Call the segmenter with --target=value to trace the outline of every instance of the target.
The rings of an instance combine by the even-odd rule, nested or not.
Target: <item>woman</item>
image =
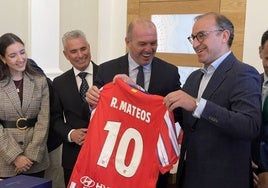
[[[11,33],[6,33],[0,37],[0,99],[1,97],[0,107],[0,178],[7,178],[20,174],[24,174],[39,177],[44,177],[44,171],[49,165],[47,146],[46,147],[49,124],[49,92],[46,78],[31,69],[27,61],[27,56],[23,41],[17,36]]]

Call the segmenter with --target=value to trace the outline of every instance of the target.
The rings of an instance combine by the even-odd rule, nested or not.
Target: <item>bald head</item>
[[[156,34],[156,27],[154,23],[150,20],[149,20],[142,18],[138,18],[134,20],[129,24],[127,31],[127,36],[125,36],[129,39],[127,40],[132,40],[133,37],[133,33],[134,35],[136,30],[140,30],[141,28],[145,30],[152,31],[154,31]]]

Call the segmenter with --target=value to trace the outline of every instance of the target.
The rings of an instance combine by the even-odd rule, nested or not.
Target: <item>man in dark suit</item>
[[[253,144],[253,162],[257,164],[258,165],[255,173],[259,173],[257,178],[255,175],[254,178],[256,187],[261,188],[267,188],[268,186],[268,114],[264,114],[267,113],[267,105],[268,105],[265,101],[268,95],[268,30],[266,30],[263,34],[261,40],[261,44],[259,48],[259,55],[262,61],[264,71],[261,75],[260,73],[262,84],[262,102],[263,118],[260,137],[257,138]]]
[[[165,97],[164,101],[170,111],[180,106],[183,110],[183,113],[181,125],[183,126],[184,134],[178,172],[178,180],[180,188],[248,188],[252,186],[251,156],[250,150],[251,148],[251,142],[259,133],[261,121],[261,83],[259,74],[253,67],[238,60],[236,58],[230,50],[234,35],[234,30],[233,25],[229,19],[220,14],[211,12],[196,17],[192,31],[192,35],[188,38],[197,54],[199,62],[203,64],[202,69],[194,71],[188,78],[181,90],[170,93]]]
[[[90,45],[89,45],[83,32],[78,30],[76,30],[65,33],[62,39],[64,49],[63,53],[73,66],[70,70],[55,78],[53,81],[54,101],[52,117],[54,122],[54,130],[60,135],[63,140],[62,163],[64,170],[64,174],[65,184],[67,185],[79,152],[84,141],[90,117],[90,108],[84,97],[81,96],[79,91],[83,84],[83,79],[79,76],[81,72],[85,73],[87,84],[91,86],[95,78],[98,66],[91,61]]]
[[[89,89],[87,93],[87,101],[92,105],[96,105],[99,95],[99,88],[107,83],[112,81],[116,74],[124,74],[129,76],[133,81],[137,81],[138,69],[141,66],[143,70],[144,80],[144,89],[153,94],[157,94],[163,96],[167,95],[170,92],[175,90],[180,89],[180,85],[178,69],[177,67],[166,62],[154,56],[157,49],[157,33],[155,25],[151,21],[140,18],[133,21],[128,27],[127,35],[125,39],[126,45],[130,52],[123,56],[104,63],[99,66],[97,77],[94,83],[94,86]],[[166,175],[161,175],[156,187],[163,188],[167,187],[168,182],[168,174],[164,174]]]

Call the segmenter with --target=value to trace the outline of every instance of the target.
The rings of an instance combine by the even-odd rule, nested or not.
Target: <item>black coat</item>
[[[68,141],[68,134],[72,129],[87,128],[89,123],[90,113],[88,103],[86,103],[81,99],[80,94],[77,87],[76,79],[74,73],[73,68],[66,72],[61,75],[57,77],[53,80],[53,90],[54,95],[52,119],[54,120],[53,128],[61,137],[63,140],[62,163],[62,166],[67,169],[72,169],[76,161],[79,152],[82,147],[74,143]],[[95,80],[95,76],[97,72],[98,66],[93,63],[93,81]]]

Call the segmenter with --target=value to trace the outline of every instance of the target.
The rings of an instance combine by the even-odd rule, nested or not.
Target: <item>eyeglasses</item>
[[[192,35],[187,38],[190,43],[193,44],[195,38],[196,38],[198,42],[203,42],[206,37],[212,32],[221,32],[225,30],[223,29],[216,29],[218,30],[206,31],[201,31],[196,34],[197,35]]]

